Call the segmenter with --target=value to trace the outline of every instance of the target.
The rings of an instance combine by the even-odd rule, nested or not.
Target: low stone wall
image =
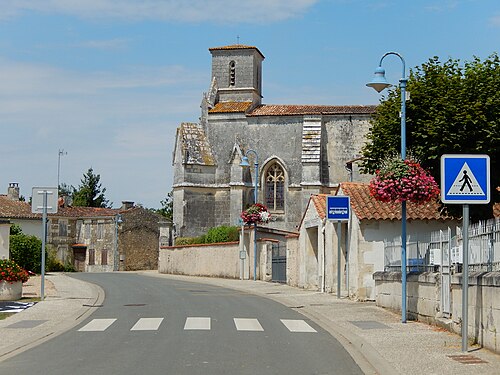
[[[160,247],[158,269],[160,273],[189,275],[194,276],[203,276],[239,279],[240,275],[239,242],[232,242],[230,243],[205,244],[167,247]]]
[[[468,303],[468,332],[469,340],[496,352],[500,352],[500,336],[498,332],[500,328],[500,272],[492,272],[488,273],[470,273],[469,278]],[[408,318],[442,326],[456,333],[461,334],[462,310],[462,274],[452,276],[451,291],[451,298],[452,313],[450,319],[443,319],[440,309],[441,301],[440,273],[427,273],[413,274],[409,273],[407,277],[407,314]],[[401,312],[401,272],[375,272],[374,277],[376,288],[376,302],[378,306]]]

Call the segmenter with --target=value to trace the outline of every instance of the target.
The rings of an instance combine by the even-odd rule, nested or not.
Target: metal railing
[[[462,258],[462,232],[460,227],[437,231],[414,233],[407,236],[407,272],[420,272],[438,270],[441,263],[441,259],[444,249],[449,251],[451,265],[457,270],[461,270]],[[469,271],[500,271],[500,219],[496,218],[472,224],[469,229]],[[384,267],[386,271],[401,271],[401,236],[393,238],[384,240]]]

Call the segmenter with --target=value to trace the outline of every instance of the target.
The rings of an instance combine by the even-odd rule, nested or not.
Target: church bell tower
[[[256,47],[237,44],[223,47],[210,48],[209,50],[212,56],[212,80],[215,80],[217,86],[218,102],[251,102],[253,106],[261,104],[262,94],[262,62],[265,57]]]

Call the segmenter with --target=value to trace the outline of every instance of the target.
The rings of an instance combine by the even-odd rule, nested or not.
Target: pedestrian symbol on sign
[[[459,195],[461,196],[466,195],[484,195],[484,192],[470,168],[466,161],[464,163],[447,193],[448,196]]]

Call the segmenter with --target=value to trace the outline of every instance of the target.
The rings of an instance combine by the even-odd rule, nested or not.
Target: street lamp
[[[254,150],[250,149],[243,155],[240,165],[243,168],[251,166],[248,159],[248,155],[252,152],[255,156],[255,160],[254,164],[255,170],[254,193],[254,204],[257,203],[258,195],[258,153]],[[255,282],[256,280],[257,258],[257,223],[254,223],[254,267],[253,278]]]
[[[390,86],[385,77],[385,71],[382,67],[382,62],[387,55],[395,55],[399,57],[402,63],[402,78],[398,81],[400,82],[401,106],[401,159],[406,160],[406,88],[407,80],[406,75],[405,60],[398,52],[387,52],[381,58],[378,66],[375,71],[375,75],[372,81],[366,85],[373,88],[379,93],[386,88]],[[406,278],[407,274],[406,243],[406,201],[402,201],[402,207],[401,209],[402,219],[401,242],[402,240],[401,251],[402,290],[402,323],[406,323],[406,315],[407,311],[406,306],[407,297],[406,296],[407,282]]]

